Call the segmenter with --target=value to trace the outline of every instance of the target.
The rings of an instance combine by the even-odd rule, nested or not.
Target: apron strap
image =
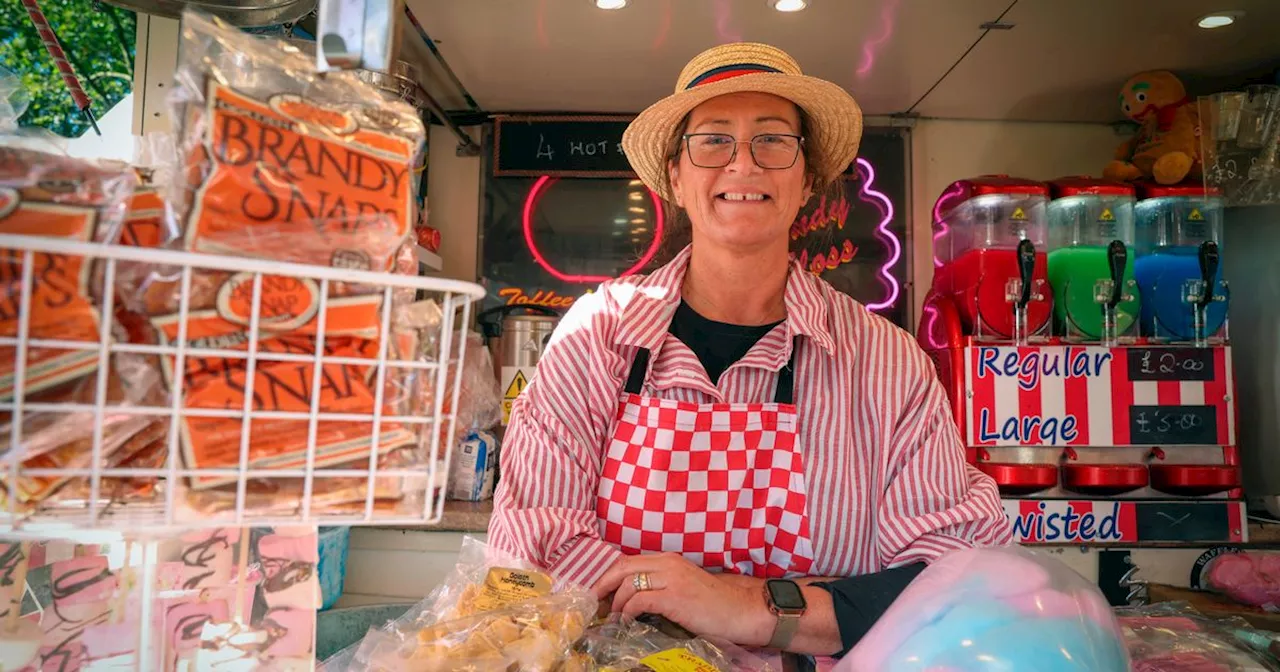
[[[625,393],[637,395],[641,394],[644,382],[647,374],[647,370],[650,357],[650,351],[646,348],[638,348],[624,388]]]
[[[788,361],[779,371],[777,385],[775,390],[774,403],[790,405],[794,403],[794,364],[799,342],[798,336],[793,342],[793,347],[791,355]],[[647,348],[638,348],[624,388],[625,393],[638,395],[642,393],[651,354]]]
[[[799,342],[798,337],[793,340],[792,346],[793,348],[789,359],[785,365],[779,370],[777,385],[775,390],[774,403],[790,405],[794,403],[794,365]]]

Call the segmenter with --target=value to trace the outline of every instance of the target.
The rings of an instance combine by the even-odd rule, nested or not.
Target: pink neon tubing
[[[613,278],[606,276],[570,275],[558,270],[547,261],[538,248],[533,237],[533,213],[539,195],[556,179],[549,176],[541,176],[534,184],[526,198],[523,209],[523,231],[526,245],[535,262],[550,274],[563,282],[587,284],[599,283]],[[664,217],[662,203],[656,192],[648,190],[655,209],[655,227],[653,243],[639,261],[631,268],[620,274],[621,277],[632,275],[645,267],[658,251],[664,226]]]

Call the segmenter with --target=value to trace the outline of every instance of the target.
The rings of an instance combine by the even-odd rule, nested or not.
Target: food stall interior
[[[396,157],[412,167],[404,291],[431,309],[410,316],[421,368],[441,375],[403,385],[424,395],[427,456],[410,464],[428,484],[408,515],[377,521],[373,486],[357,493],[364,518],[340,521],[295,544],[286,518],[311,526],[314,469],[346,466],[346,460],[316,464],[316,404],[310,408],[313,435],[298,448],[298,510],[279,509],[252,533],[214,531],[167,540],[182,553],[217,542],[219,563],[258,562],[275,549],[330,581],[305,654],[320,660],[353,644],[396,649],[403,637],[432,641],[423,619],[466,618],[475,632],[497,627],[468,602],[505,579],[549,583],[533,594],[541,612],[505,614],[511,623],[535,623],[556,651],[666,637],[634,622],[584,633],[592,605],[529,567],[499,567],[475,559],[483,550],[510,406],[531,380],[558,319],[603,281],[656,268],[677,218],[633,173],[621,146],[623,129],[638,112],[671,93],[671,81],[691,56],[718,43],[763,42],[785,49],[810,73],[852,92],[866,117],[861,152],[833,189],[807,203],[790,230],[795,262],[912,335],[930,357],[946,390],[970,463],[996,480],[1017,541],[1072,569],[1117,611],[1134,664],[1189,632],[1230,632],[1202,614],[1244,616],[1253,627],[1278,629],[1269,605],[1222,581],[1229,559],[1280,548],[1280,275],[1280,42],[1280,3],[1273,0],[965,0],[403,0],[24,0],[0,15],[20,28],[0,37],[0,95],[12,80],[32,91],[16,115],[19,127],[79,134],[53,144],[63,156],[135,162],[163,136],[193,132],[192,70],[178,59],[193,48],[184,10],[207,13],[306,64],[312,84],[354,72],[374,116],[398,99],[423,123],[420,153]],[[36,564],[29,549],[49,534],[10,521],[11,549],[35,595],[98,538],[80,536]],[[125,67],[103,54],[70,18],[91,11],[124,34]],[[1134,606],[1170,595],[1227,597],[1222,612]],[[115,545],[110,571],[144,566],[173,549]],[[1256,666],[1219,669],[1280,669],[1279,644],[1244,645]],[[1142,152],[1185,153],[1191,169],[1165,176],[1172,162],[1143,163]],[[255,493],[242,486],[225,530],[239,530]],[[731,650],[692,647],[687,654],[740,670]],[[298,281],[322,298],[343,280],[320,273]],[[260,614],[238,602],[221,617],[259,625]],[[409,606],[463,585],[476,595]],[[257,274],[260,293],[267,267],[230,265],[221,271]],[[398,329],[400,314],[369,327],[375,335]],[[258,329],[259,293],[243,320]],[[368,449],[362,461],[405,466]],[[1052,576],[1054,589],[1075,590],[1073,577]],[[323,570],[326,542],[342,560]],[[7,432],[14,403],[0,390]],[[166,651],[159,667],[178,665],[179,653]],[[207,72],[238,65],[207,58]],[[1026,560],[990,556],[993,568]],[[243,72],[236,86],[263,86]],[[96,509],[83,525],[102,527]],[[1092,596],[1070,606],[1086,613]]]

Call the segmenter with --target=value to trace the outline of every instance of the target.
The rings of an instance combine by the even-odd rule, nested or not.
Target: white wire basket
[[[471,305],[485,294],[479,285],[452,280],[19,235],[0,235],[0,253],[9,256],[0,274],[12,296],[2,297],[16,312],[16,328],[0,332],[0,358],[12,356],[11,375],[0,377],[2,511],[0,533],[6,538],[63,538],[85,532],[167,533],[174,530],[234,526],[331,525],[424,525],[441,520],[460,395]],[[81,286],[92,286],[98,319],[96,338],[41,338],[31,324],[41,322],[47,277],[35,282],[49,258],[83,258]],[[176,314],[150,320],[164,327],[152,343],[125,336],[118,321],[120,279],[139,269],[164,269],[173,285]],[[378,328],[371,339],[326,331],[326,321],[357,302]],[[214,313],[243,326],[241,343],[196,333],[200,320]],[[212,276],[219,282],[216,306],[192,305],[193,283]],[[54,394],[68,361],[78,373],[80,394]],[[405,323],[404,316],[427,304],[437,307],[435,322]],[[136,367],[161,374],[159,388],[126,380]],[[122,458],[143,442],[151,452],[142,465]]]

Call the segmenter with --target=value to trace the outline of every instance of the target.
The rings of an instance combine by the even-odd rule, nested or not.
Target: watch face
[[[770,580],[766,584],[771,599],[776,608],[783,610],[802,610],[806,608],[806,602],[800,588],[795,582],[787,580]]]

